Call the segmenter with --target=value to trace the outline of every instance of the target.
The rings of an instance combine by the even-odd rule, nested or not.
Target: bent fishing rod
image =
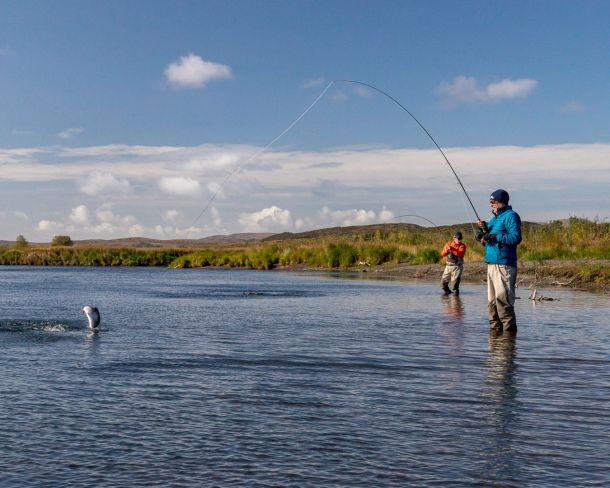
[[[378,92],[386,97],[396,104],[410,116],[426,134],[434,144],[441,154],[457,180],[473,211],[478,221],[480,218],[465,188],[455,170],[449,160],[440,146],[431,134],[421,122],[403,105],[396,99],[388,93],[368,83],[355,80],[340,79],[338,80],[334,80],[330,83],[338,82],[355,84],[367,87]]]
[[[214,192],[202,210],[190,226],[193,226],[212,204],[218,194],[230,178],[241,171],[244,165],[259,156],[268,149],[276,142],[287,133],[320,101],[333,84],[338,83],[346,83],[355,84],[367,87],[385,96],[397,105],[411,117],[426,134],[434,144],[441,154],[452,172],[461,188],[478,220],[481,220],[467,192],[458,175],[449,160],[440,146],[431,134],[421,122],[403,105],[395,98],[388,93],[368,83],[356,80],[340,79],[330,81],[324,89],[310,105],[292,122],[277,136],[261,149],[250,156],[242,166],[239,166],[229,173]]]

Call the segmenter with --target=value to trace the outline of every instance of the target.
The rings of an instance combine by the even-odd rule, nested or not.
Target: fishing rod
[[[440,146],[431,134],[426,128],[408,109],[392,96],[386,92],[368,83],[355,80],[341,79],[337,80],[333,80],[333,82],[338,82],[355,84],[367,87],[385,96],[395,103],[411,117],[427,135],[434,144],[441,154],[457,180],[473,211],[478,220],[481,220],[465,188],[455,170],[449,160]]]
[[[242,170],[243,166],[263,153],[288,132],[320,101],[333,84],[338,83],[346,83],[355,84],[367,87],[385,96],[397,105],[411,117],[427,135],[439,151],[455,177],[468,201],[477,219],[481,220],[467,192],[458,175],[449,160],[440,146],[431,134],[421,122],[403,105],[396,99],[388,93],[370,84],[361,81],[344,79],[330,80],[330,82],[310,105],[292,122],[277,136],[261,149],[253,154],[243,163],[228,174],[221,183],[191,225],[191,228],[197,222],[210,206],[229,179]]]

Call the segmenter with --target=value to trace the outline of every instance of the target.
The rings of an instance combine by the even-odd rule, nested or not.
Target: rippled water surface
[[[517,304],[519,331],[517,338],[488,335],[484,286],[463,286],[462,297],[441,298],[437,284],[374,281],[332,276],[244,271],[96,268],[0,268],[0,487],[57,486],[507,486],[610,486],[610,299],[606,296],[567,290],[544,290],[559,301],[532,304],[523,289]],[[102,331],[92,336],[79,309],[88,304],[101,309]]]

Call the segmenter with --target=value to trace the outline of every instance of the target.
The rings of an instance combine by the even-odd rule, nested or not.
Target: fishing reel
[[[487,242],[489,242],[496,238],[495,237],[494,235],[489,233],[489,228],[486,221],[481,221],[481,224],[479,225],[479,229],[476,235],[476,239],[480,242],[484,239]]]

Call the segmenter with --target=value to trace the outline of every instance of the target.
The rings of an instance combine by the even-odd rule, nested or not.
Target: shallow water
[[[560,301],[531,303],[524,289],[517,303],[518,337],[488,335],[484,286],[463,285],[462,297],[442,298],[435,284],[363,280],[334,276],[245,271],[105,268],[32,268],[0,267],[0,487],[10,486],[473,486],[557,486],[608,485],[610,449],[610,301],[608,296],[565,290],[544,291]],[[101,333],[90,334],[80,310],[86,303],[101,309]]]

